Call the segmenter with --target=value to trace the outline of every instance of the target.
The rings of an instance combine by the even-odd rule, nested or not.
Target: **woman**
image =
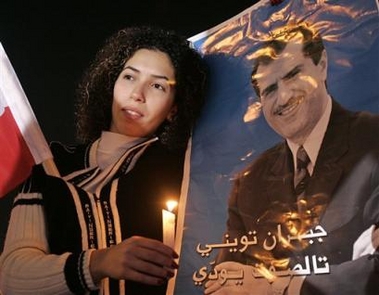
[[[165,294],[167,279],[173,276],[178,264],[174,261],[178,256],[173,249],[162,243],[162,225],[161,210],[166,199],[180,196],[184,153],[191,129],[200,111],[205,93],[206,72],[201,58],[189,45],[187,40],[171,32],[151,27],[137,27],[121,30],[113,35],[98,53],[79,86],[77,110],[77,123],[78,136],[84,143],[69,147],[56,142],[51,145],[55,161],[63,178],[47,176],[39,165],[35,167],[33,174],[15,200],[2,256],[0,288],[5,294],[99,294]]]

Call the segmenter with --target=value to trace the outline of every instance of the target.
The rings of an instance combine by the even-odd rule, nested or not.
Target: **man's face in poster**
[[[302,50],[303,44],[303,39],[298,32],[298,36],[291,38],[285,48],[279,55],[275,56],[271,62],[267,64],[259,64],[255,77],[259,87],[263,112],[268,123],[275,131],[283,137],[301,144],[312,130],[322,115],[326,105],[327,99],[325,84],[327,72],[327,59],[325,49],[323,52],[320,60],[317,65],[310,57],[305,57]]]

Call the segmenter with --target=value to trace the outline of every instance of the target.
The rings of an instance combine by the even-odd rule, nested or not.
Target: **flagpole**
[[[53,158],[50,158],[42,162],[43,167],[46,173],[47,174],[51,176],[60,177],[60,174],[58,169],[57,168]]]

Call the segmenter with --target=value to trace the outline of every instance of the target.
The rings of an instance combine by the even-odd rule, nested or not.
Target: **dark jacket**
[[[288,145],[284,142],[279,144],[265,152],[237,178],[229,202],[227,229],[230,241],[254,231],[258,242],[242,252],[232,253],[224,249],[218,256],[218,261],[233,260],[248,264],[263,263],[268,267],[273,260],[288,259],[290,268],[299,263],[303,266],[305,256],[326,257],[330,268],[330,274],[313,274],[307,275],[300,294],[379,294],[379,253],[364,256],[352,262],[353,245],[360,235],[373,224],[379,223],[379,116],[363,112],[353,113],[346,110],[333,101],[330,121],[318,155],[314,170],[305,193],[310,216],[307,230],[313,229],[320,224],[327,234],[321,241],[317,240],[290,241],[290,246],[278,241],[279,234],[287,240],[291,233],[291,229],[305,227],[305,220],[289,213],[297,213],[297,207],[293,184],[293,158]],[[273,244],[273,236],[277,239],[273,250],[267,251]],[[325,266],[325,260],[320,263],[320,267]],[[268,242],[265,249],[263,245],[264,241]],[[279,223],[281,232],[277,233]]]

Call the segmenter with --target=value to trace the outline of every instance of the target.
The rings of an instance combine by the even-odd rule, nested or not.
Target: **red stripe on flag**
[[[35,163],[27,145],[24,140],[20,131],[13,117],[9,107],[5,107],[2,115],[0,115],[0,190],[0,198],[14,189],[30,175],[32,167]]]

